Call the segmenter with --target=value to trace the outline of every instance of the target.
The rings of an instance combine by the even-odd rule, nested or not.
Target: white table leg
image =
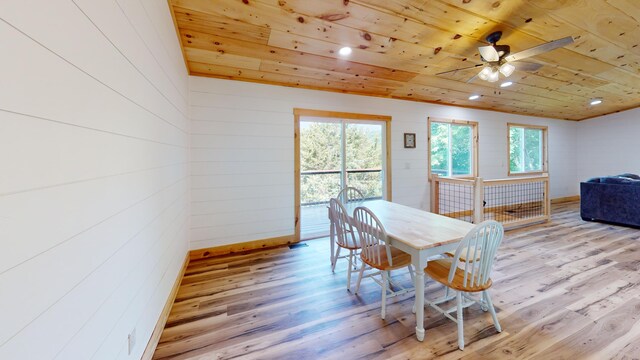
[[[416,299],[415,297],[416,305],[416,336],[419,341],[423,341],[425,336],[424,323],[424,274],[422,271],[416,273],[415,277],[416,285],[415,283]]]
[[[423,341],[425,336],[424,323],[424,268],[426,265],[426,254],[419,252],[416,254],[412,254],[412,260],[415,270],[415,275],[414,277],[415,281],[414,285],[415,289],[416,323],[416,336],[419,341]]]

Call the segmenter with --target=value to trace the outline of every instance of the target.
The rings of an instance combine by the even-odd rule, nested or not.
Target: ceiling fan
[[[501,73],[506,77],[510,76],[515,70],[528,71],[534,71],[543,66],[541,64],[524,62],[520,62],[520,60],[538,55],[565,46],[574,42],[574,39],[570,36],[557,40],[545,43],[513,54],[510,53],[510,45],[497,45],[502,35],[502,31],[497,31],[487,35],[486,40],[492,45],[482,46],[478,48],[483,64],[477,64],[473,66],[446,71],[435,74],[440,75],[478,67],[483,67],[479,73],[466,82],[470,82],[477,77],[490,82],[495,82],[499,80],[499,74]]]

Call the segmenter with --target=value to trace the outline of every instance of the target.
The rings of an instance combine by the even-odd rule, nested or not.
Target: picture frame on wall
[[[414,133],[404,133],[404,148],[416,148],[416,134]]]

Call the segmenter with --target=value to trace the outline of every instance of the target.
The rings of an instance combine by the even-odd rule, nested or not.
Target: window
[[[540,173],[547,171],[547,127],[515,124],[508,124],[509,168],[509,175]]]
[[[428,144],[429,150],[429,178],[433,173],[442,176],[477,176],[478,170],[478,148],[477,143],[478,139],[477,122],[429,118],[428,126],[429,130]]]

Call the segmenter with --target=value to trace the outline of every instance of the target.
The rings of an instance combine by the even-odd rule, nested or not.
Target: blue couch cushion
[[[640,176],[636,174],[629,173],[626,173],[618,175],[618,177],[623,177],[632,179],[636,180],[640,180]]]
[[[629,185],[633,185],[640,186],[640,180],[630,179],[632,178],[613,176],[609,176],[611,177],[605,177],[601,178],[600,182],[606,184],[610,184]]]

